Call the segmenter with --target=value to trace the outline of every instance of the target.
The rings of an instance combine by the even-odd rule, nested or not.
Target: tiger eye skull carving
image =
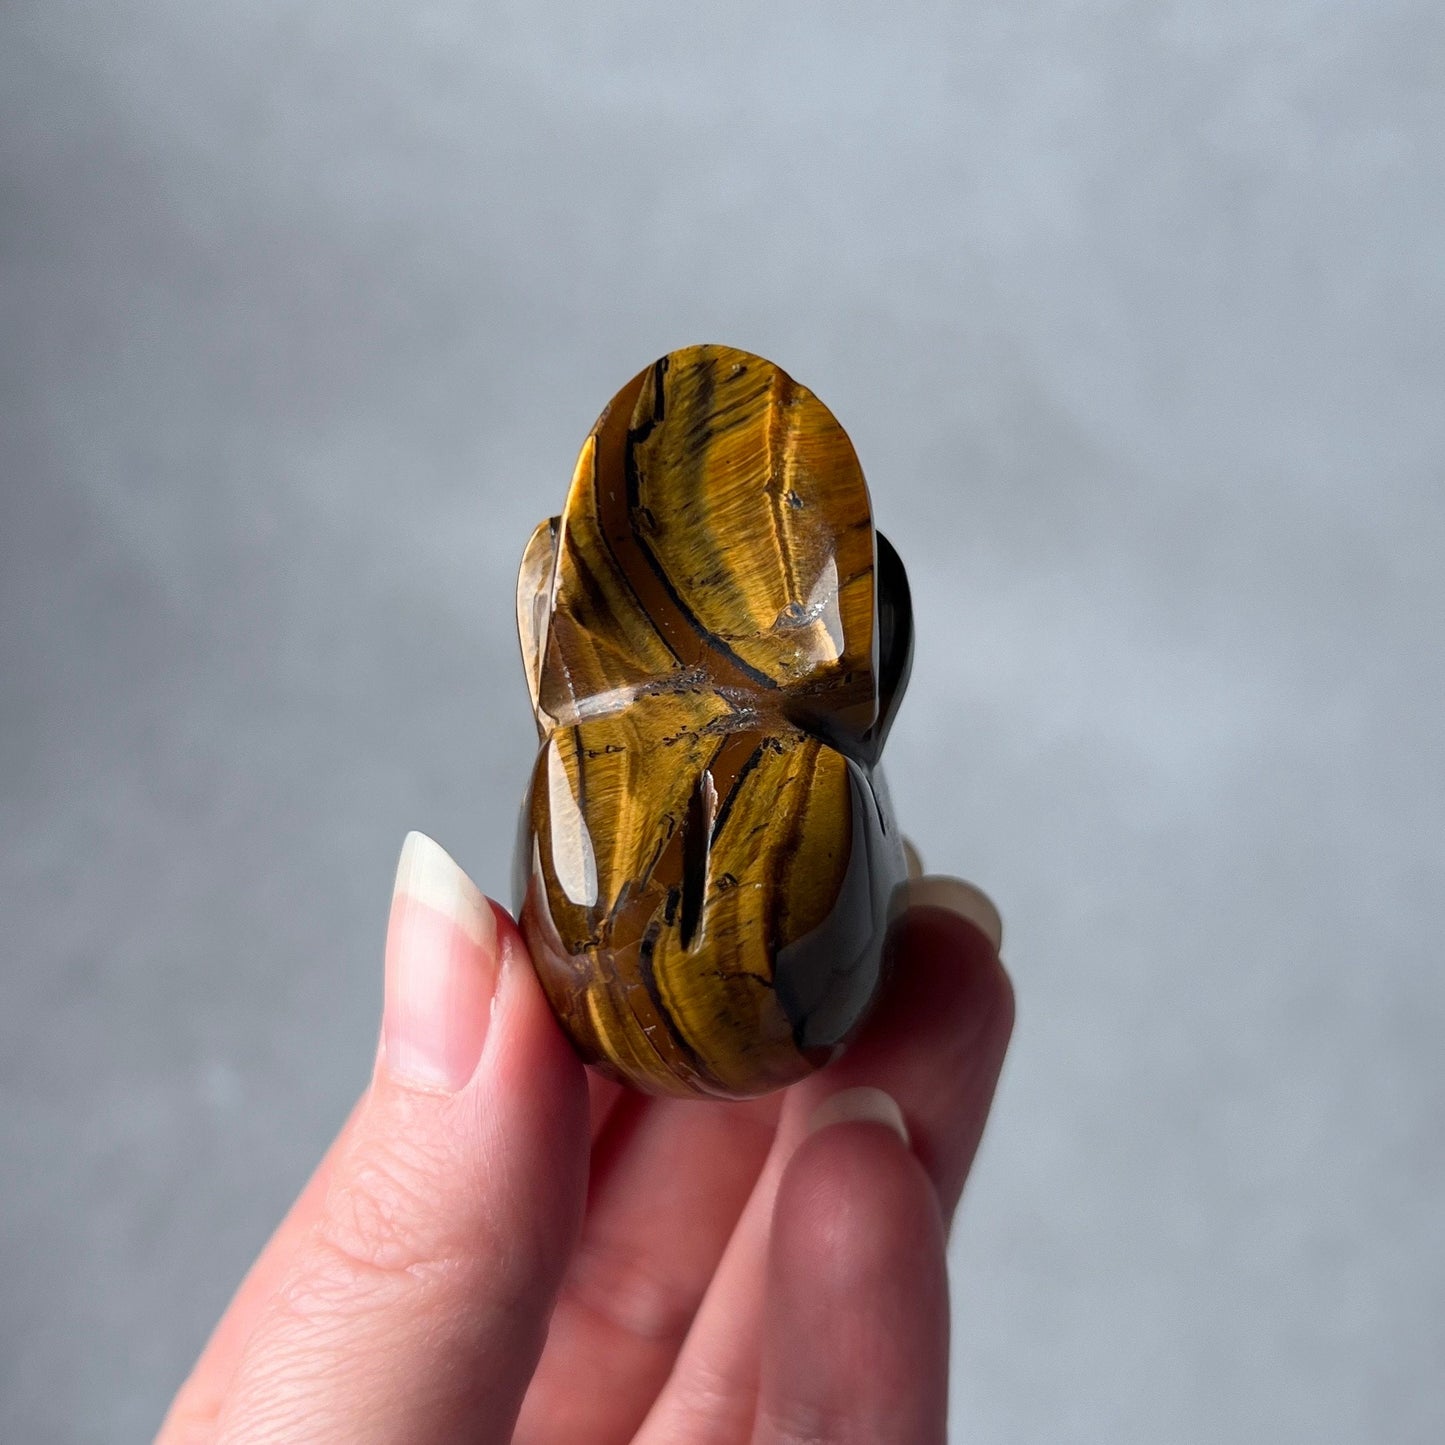
[[[883,742],[908,680],[913,625],[905,572],[894,550],[873,527],[867,488],[849,438],[821,402],[767,360],[731,348],[698,345],[664,356],[620,390],[585,441],[562,514],[539,525],[525,550],[518,582],[518,629],[541,744],[522,813],[515,880],[519,919],[551,1005],[585,1061],[644,1092],[740,1098],[788,1085],[828,1062],[862,1019],[879,985],[885,930],[900,901],[905,856],[878,768]]]

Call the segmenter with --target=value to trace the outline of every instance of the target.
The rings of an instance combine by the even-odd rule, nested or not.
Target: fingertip
[[[909,905],[889,935],[888,945],[895,984],[902,978],[904,987],[914,1000],[924,998],[928,1006],[964,1015],[971,1035],[984,1035],[1006,1047],[1016,1019],[1016,997],[1013,981],[998,951],[1003,926],[991,901],[979,890],[961,880],[929,877],[909,886]]]
[[[830,1119],[826,1101],[810,1122],[810,1132],[795,1149],[783,1173],[774,1210],[773,1245],[778,1268],[787,1273],[824,1274],[836,1281],[846,1274],[857,1282],[872,1280],[892,1266],[901,1248],[900,1233],[910,1238],[942,1226],[936,1195],[927,1175],[892,1123],[867,1114]]]
[[[841,1123],[862,1122],[878,1123],[892,1130],[906,1146],[910,1141],[906,1122],[897,1101],[880,1088],[857,1085],[832,1094],[814,1109],[807,1122],[807,1132],[812,1133]]]
[[[851,1437],[880,1443],[942,1440],[946,1415],[948,1316],[944,1228],[935,1190],[926,1172],[893,1129],[876,1118],[859,1116],[818,1127],[798,1146],[784,1171],[774,1208],[768,1270],[766,1334],[756,1440],[832,1439],[845,1422]]]
[[[944,875],[912,876],[906,888],[909,908],[939,908],[964,920],[985,936],[995,954],[1000,953],[1003,936],[1003,921],[996,904],[982,889],[964,880]]]
[[[385,946],[385,976],[381,1058],[390,1077],[403,1086],[451,1094],[463,1087],[475,1070],[484,1045],[497,978],[497,943],[492,908],[469,877],[442,847],[423,833],[412,831],[405,838],[397,866]]]
[[[407,903],[424,905],[452,922],[475,944],[489,951],[495,947],[496,934],[493,909],[467,873],[443,847],[428,835],[412,829],[406,834],[398,861],[393,888],[393,907]]]
[[[586,1096],[586,1069],[559,1024],[537,976],[527,944],[514,918],[499,904],[491,902],[497,933],[499,982],[494,1009],[506,1018],[506,1032],[500,1036],[501,1043],[522,1041],[547,1068],[565,1078],[568,1089]]]
[[[590,1136],[589,1097],[585,1068],[558,1023],[533,968],[528,948],[513,918],[499,905],[492,903],[497,932],[499,980],[492,1008],[494,1017],[483,1058],[472,1085],[487,1111],[506,1110],[524,1126],[520,1133],[566,1164],[561,1176],[569,1179],[581,1169],[583,1189]]]

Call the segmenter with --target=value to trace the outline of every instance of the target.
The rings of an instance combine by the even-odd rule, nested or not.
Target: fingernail
[[[923,874],[924,870],[920,854],[914,844],[906,836],[902,841],[908,879],[912,880],[918,878]]]
[[[1001,949],[1003,926],[998,910],[989,897],[973,885],[952,877],[932,875],[909,881],[907,898],[909,906],[929,906],[942,908],[965,919],[987,937],[997,954]]]
[[[895,1132],[906,1145],[910,1143],[909,1133],[900,1107],[890,1095],[878,1088],[864,1086],[846,1089],[832,1095],[816,1108],[808,1120],[807,1130],[809,1134],[835,1124],[862,1121],[882,1124]]]
[[[497,934],[490,904],[454,860],[431,838],[413,831],[405,839],[398,864],[386,944],[383,1050],[387,1072],[406,1083],[451,1093],[465,1085],[475,1071],[484,1042],[497,975]]]

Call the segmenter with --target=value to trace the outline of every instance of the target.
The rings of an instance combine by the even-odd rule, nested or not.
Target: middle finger
[[[519,1418],[515,1445],[584,1440],[595,1445],[630,1439],[667,1376],[770,1148],[781,1103],[781,1095],[735,1104],[650,1098],[623,1092],[594,1143],[592,1180],[582,1235],[553,1314],[545,1349]]]

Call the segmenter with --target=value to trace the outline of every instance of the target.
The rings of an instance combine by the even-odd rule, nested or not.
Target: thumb
[[[216,1441],[506,1441],[540,1352],[552,1303],[579,1227],[585,1191],[588,1143],[586,1088],[581,1067],[557,1029],[512,922],[493,908],[439,845],[413,832],[402,850],[387,937],[383,1038],[372,1086],[335,1148],[313,1217],[295,1239],[254,1322],[217,1420]]]

